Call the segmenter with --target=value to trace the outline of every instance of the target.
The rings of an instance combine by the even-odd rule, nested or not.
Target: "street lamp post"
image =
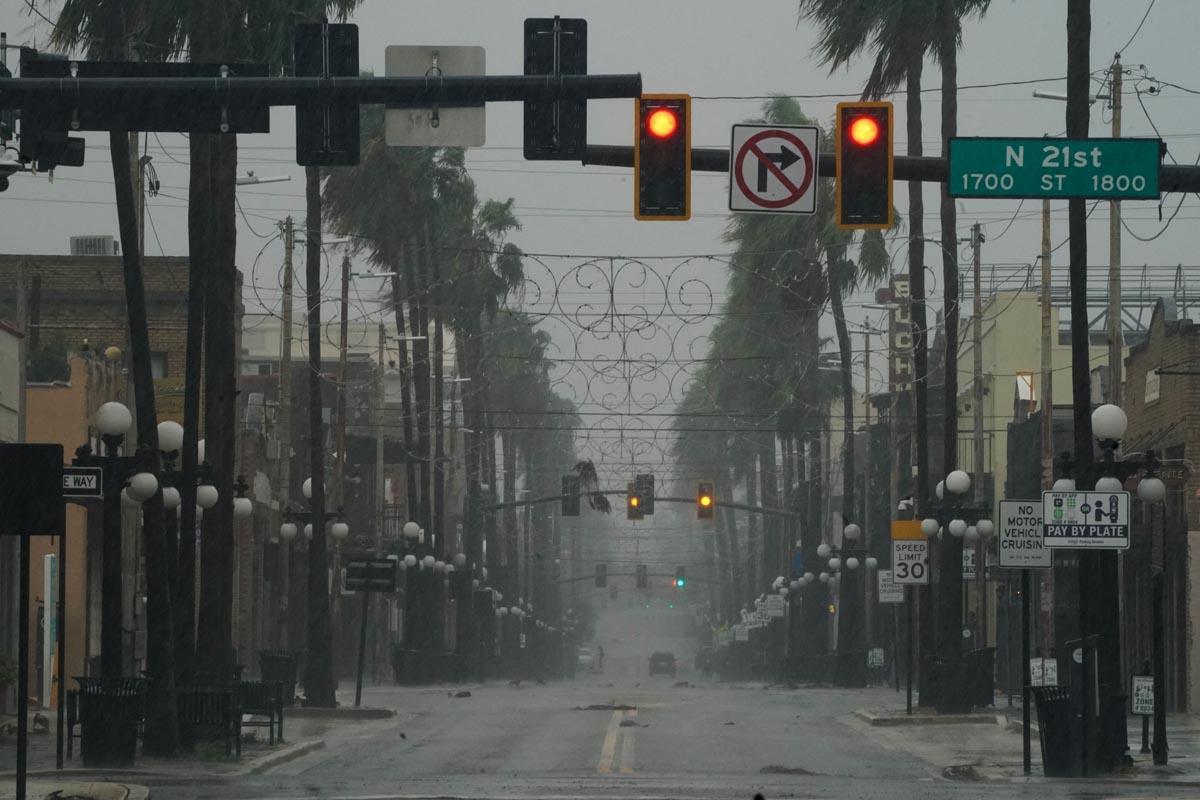
[[[89,443],[76,448],[73,465],[98,467],[102,469],[103,512],[101,598],[101,676],[106,677],[121,677],[123,670],[122,579],[121,572],[122,532],[122,497],[135,500],[124,488],[134,474],[146,475],[155,480],[155,486],[148,491],[151,496],[158,487],[153,475],[144,471],[151,461],[147,453],[140,451],[133,455],[121,455],[125,439],[133,423],[132,414],[126,406],[113,400],[100,406],[96,413],[94,422],[103,444],[103,455],[94,455]],[[143,477],[139,482],[139,493],[150,487]]]
[[[964,539],[977,544],[983,537],[978,526],[985,522],[984,529],[989,535],[993,527],[988,517],[990,510],[987,506],[972,506],[963,502],[972,485],[971,475],[961,470],[953,470],[935,488],[936,501],[930,504],[929,512],[922,524],[922,531],[941,540],[937,605],[939,616],[937,631],[937,657],[940,663],[928,662],[933,671],[928,682],[921,684],[935,690],[933,705],[941,712],[955,712],[969,710],[972,704],[967,689],[970,677],[962,660],[964,594],[962,580],[962,556]],[[976,563],[976,569],[981,569],[983,565]]]

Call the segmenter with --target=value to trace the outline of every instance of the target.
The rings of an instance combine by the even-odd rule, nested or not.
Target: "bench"
[[[226,755],[236,754],[240,759],[240,713],[238,709],[238,693],[234,687],[204,686],[183,686],[176,689],[177,712],[182,736],[189,747],[200,737],[224,739]]]
[[[269,741],[272,746],[276,741],[283,742],[283,716],[284,702],[282,681],[240,681],[237,685],[240,741],[240,726],[255,727],[267,727],[269,731]],[[265,717],[265,720],[245,720],[242,715]]]

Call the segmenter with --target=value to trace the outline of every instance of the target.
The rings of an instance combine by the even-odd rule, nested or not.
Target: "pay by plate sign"
[[[1001,500],[1000,508],[998,547],[1000,568],[1050,568],[1052,564],[1052,553],[1043,544],[1043,530],[1042,503],[1037,500]]]
[[[1130,496],[1128,492],[1089,492],[1077,491],[1061,492],[1043,491],[1043,543],[1048,548],[1128,549],[1130,542],[1129,534]]]

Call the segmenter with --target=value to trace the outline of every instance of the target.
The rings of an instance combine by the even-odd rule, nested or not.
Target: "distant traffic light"
[[[638,220],[681,221],[690,219],[691,161],[690,96],[685,94],[644,95],[635,101],[634,196],[634,215]]]
[[[637,489],[636,482],[629,482],[627,486],[626,504],[627,516],[627,520],[641,520],[644,516],[642,508],[642,498]]]
[[[580,499],[581,485],[580,476],[576,474],[562,475],[561,486],[561,517],[577,517],[580,513]]]
[[[890,228],[893,223],[892,189],[893,185],[893,108],[890,102],[860,102],[837,104],[836,176],[836,221],[839,228],[875,229]]]
[[[636,586],[641,589],[648,588],[648,572],[647,565],[643,564],[639,564],[636,568]]]
[[[700,481],[698,485],[697,502],[697,519],[712,519],[714,515],[715,500],[714,485],[712,481]]]
[[[640,509],[643,516],[650,516],[654,514],[655,485],[655,479],[652,473],[635,475],[635,483],[640,499]]]
[[[676,569],[676,575],[674,583],[676,588],[684,588],[686,585],[686,580],[685,567],[679,565]]]
[[[607,584],[607,564],[597,564],[595,567],[595,586],[598,588],[604,588]]]

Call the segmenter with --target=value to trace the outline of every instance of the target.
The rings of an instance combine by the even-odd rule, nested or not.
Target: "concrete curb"
[[[948,714],[944,715],[924,714],[915,714],[910,716],[905,714],[880,714],[867,709],[859,709],[854,712],[854,716],[874,727],[882,727],[916,725],[986,724],[991,725],[997,724],[999,720],[1004,718],[999,715],[990,714]]]
[[[27,797],[61,796],[76,798],[89,798],[93,800],[148,800],[150,793],[149,788],[143,785],[96,781],[30,780],[27,785]],[[0,800],[6,800],[15,796],[15,786],[11,787],[7,786],[0,790]]]
[[[395,709],[372,707],[347,707],[343,706],[334,708],[304,707],[297,707],[286,711],[286,718],[291,719],[371,720],[388,719],[396,716]]]
[[[240,775],[254,775],[261,774],[269,770],[300,758],[311,753],[325,748],[326,744],[325,739],[315,739],[301,742],[273,753],[268,754],[257,760],[238,773]]]

